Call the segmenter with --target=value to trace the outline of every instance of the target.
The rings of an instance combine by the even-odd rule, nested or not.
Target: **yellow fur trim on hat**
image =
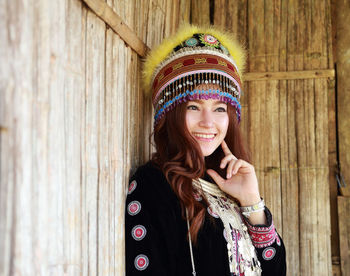
[[[219,40],[222,45],[228,50],[238,69],[241,78],[242,80],[242,73],[244,69],[246,59],[246,55],[244,50],[242,46],[237,41],[232,33],[217,30],[217,29],[211,26],[207,27],[200,27],[193,25],[186,24],[181,27],[180,28],[175,35],[163,40],[163,42],[155,48],[149,52],[145,60],[142,73],[143,77],[142,83],[145,91],[148,95],[151,91],[151,83],[153,74],[157,67],[167,58],[174,48],[183,42],[197,33],[201,33],[208,34],[212,35]]]

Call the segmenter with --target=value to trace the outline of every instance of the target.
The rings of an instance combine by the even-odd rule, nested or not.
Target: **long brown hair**
[[[176,106],[173,110],[169,111],[156,125],[153,133],[156,150],[152,157],[152,161],[160,167],[175,193],[179,199],[182,207],[182,214],[185,219],[185,210],[188,209],[188,216],[191,223],[190,229],[191,237],[195,244],[198,232],[202,225],[204,220],[206,208],[193,197],[192,179],[203,177],[207,169],[211,168],[215,170],[223,177],[225,176],[225,169],[223,170],[219,167],[221,159],[225,156],[220,146],[209,156],[204,158],[199,145],[187,129],[185,120],[187,104],[183,103]],[[230,150],[238,159],[242,159],[249,162],[249,157],[245,148],[240,130],[238,125],[234,108],[228,104],[229,126],[225,140]]]

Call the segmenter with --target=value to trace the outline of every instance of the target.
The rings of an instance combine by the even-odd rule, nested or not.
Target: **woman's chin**
[[[202,153],[204,157],[208,157],[209,156],[213,153],[214,153],[215,149],[205,149],[203,150],[202,148]]]

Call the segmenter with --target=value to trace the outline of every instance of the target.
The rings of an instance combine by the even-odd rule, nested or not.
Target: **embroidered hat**
[[[177,104],[191,100],[202,99],[217,99],[232,105],[235,108],[238,121],[240,121],[241,107],[239,100],[240,99],[242,83],[241,76],[245,63],[245,53],[242,47],[235,39],[232,34],[222,32],[212,27],[202,28],[192,25],[185,25],[174,36],[164,40],[160,45],[149,53],[145,61],[143,71],[143,85],[146,93],[151,94],[153,106],[155,110],[154,121],[154,126],[170,110],[174,108]],[[198,88],[198,86],[203,87],[204,83],[208,89],[203,90]],[[209,89],[214,86],[219,89]]]

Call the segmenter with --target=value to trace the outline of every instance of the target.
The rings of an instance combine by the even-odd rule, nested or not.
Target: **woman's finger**
[[[232,153],[228,147],[225,141],[223,140],[221,144],[221,146],[226,157],[228,155],[233,155],[235,159],[237,159]]]
[[[253,171],[254,171],[254,167],[252,165],[245,161],[241,159],[238,159],[235,163],[232,169],[232,174],[236,174],[239,169],[241,173],[246,174],[244,173],[249,173]]]
[[[234,164],[232,168],[232,174],[235,175],[238,171],[244,164],[243,160],[239,159],[234,163]]]
[[[237,160],[237,158],[232,154],[228,154],[230,155],[226,155],[222,160],[220,164],[220,168],[222,168],[222,169],[226,167],[227,163],[231,161],[232,160]]]
[[[230,161],[227,168],[227,179],[231,178],[234,165],[237,161],[237,159]]]

